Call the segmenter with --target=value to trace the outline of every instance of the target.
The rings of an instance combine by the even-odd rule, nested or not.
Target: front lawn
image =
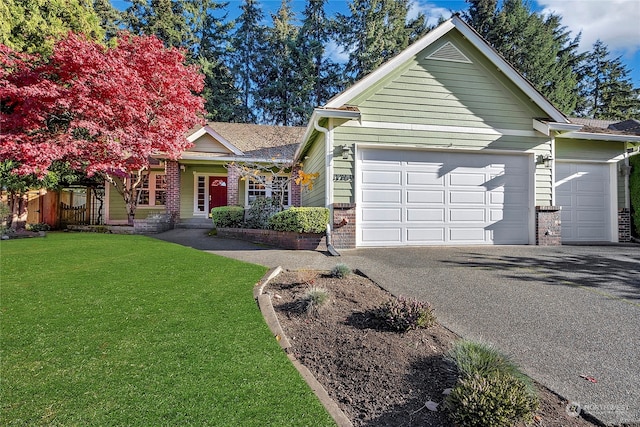
[[[0,245],[0,425],[125,425],[129,426],[218,425],[238,426],[333,425],[332,420],[300,377],[269,332],[252,297],[252,287],[266,270],[262,267],[224,258],[142,236],[52,233],[46,238],[3,241]]]

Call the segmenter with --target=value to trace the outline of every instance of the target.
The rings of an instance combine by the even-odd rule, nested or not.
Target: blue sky
[[[595,41],[600,39],[606,43],[615,58],[620,56],[623,63],[627,65],[635,87],[640,87],[640,0],[531,0],[536,10],[545,13],[555,12],[563,17],[562,23],[575,35],[582,31],[580,50],[589,50]],[[465,10],[469,5],[463,0],[413,0],[413,8],[422,11],[435,23],[440,15],[449,17],[452,12]],[[328,0],[326,10],[329,16],[337,12],[348,13],[348,0]],[[261,0],[266,17],[279,8],[282,0]],[[229,5],[229,16],[234,18],[239,12],[240,0],[230,0]],[[112,0],[112,4],[119,9],[124,9],[130,5],[126,0]],[[296,11],[301,11],[305,5],[305,0],[292,0],[291,3]],[[337,51],[333,51],[335,57],[341,54]]]

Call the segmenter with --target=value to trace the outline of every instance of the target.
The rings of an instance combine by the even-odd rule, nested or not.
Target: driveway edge
[[[271,295],[264,290],[268,283],[279,274],[283,271],[282,267],[278,266],[268,271],[258,283],[254,287],[253,295],[269,328],[288,358],[320,401],[321,403],[339,427],[353,427],[352,423],[331,397],[322,385],[305,366],[290,353],[291,346],[277,318],[271,299]]]

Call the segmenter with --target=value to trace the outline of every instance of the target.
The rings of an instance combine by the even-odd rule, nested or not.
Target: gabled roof
[[[428,33],[422,38],[343,92],[328,101],[325,108],[340,108],[378,82],[398,67],[449,32],[454,30],[458,31],[508,78],[554,121],[560,123],[569,123],[566,117],[558,110],[539,92],[512,66],[473,29],[458,16],[455,15]]]
[[[187,137],[190,142],[195,142],[206,134],[210,135],[214,139],[229,151],[228,156],[220,153],[214,154],[206,152],[191,151],[183,153],[183,158],[195,159],[200,158],[225,157],[231,156],[258,159],[269,159],[274,158],[291,159],[296,148],[302,137],[306,128],[302,127],[277,126],[237,123],[211,122],[201,128],[193,130]]]

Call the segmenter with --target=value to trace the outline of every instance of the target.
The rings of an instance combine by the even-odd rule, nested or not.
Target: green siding
[[[180,176],[180,218],[185,219],[194,218],[195,174],[208,174],[212,175],[219,174],[221,177],[227,175],[227,171],[223,164],[185,164],[185,171],[181,171]]]
[[[301,202],[302,206],[321,207],[325,206],[326,169],[325,164],[324,141],[324,134],[317,133],[311,147],[305,156],[309,158],[302,158],[303,166],[303,170],[308,173],[319,173],[319,175],[313,182],[313,189],[309,191],[304,189],[301,194]]]

